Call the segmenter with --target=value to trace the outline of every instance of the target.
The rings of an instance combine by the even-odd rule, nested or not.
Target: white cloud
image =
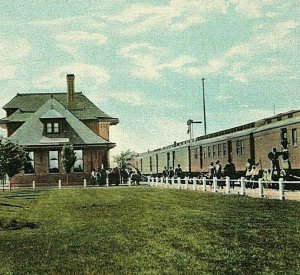
[[[117,14],[111,15],[105,15],[101,17],[107,21],[111,21],[119,23],[121,28],[120,32],[127,34],[135,34],[147,31],[151,29],[163,28],[174,31],[183,31],[195,25],[203,24],[207,20],[209,20],[209,16],[211,13],[220,14],[226,13],[231,4],[237,12],[249,18],[254,18],[266,16],[273,17],[277,14],[274,10],[277,4],[275,0],[221,0],[170,0],[169,4],[159,6],[142,4],[134,4],[126,8]]]
[[[152,150],[164,146],[171,144],[175,141],[180,141],[188,139],[189,137],[186,133],[187,129],[186,122],[171,119],[164,117],[156,118],[158,117],[148,117],[143,119],[148,120],[144,123],[140,122],[138,129],[140,130],[138,132],[131,130],[136,127],[138,121],[134,121],[133,125],[127,122],[126,129],[121,124],[121,123],[116,126],[110,128],[110,139],[112,142],[116,142],[117,146],[111,152],[111,156],[116,155],[125,150],[130,149],[136,152],[143,152],[148,150],[148,149]],[[152,147],[149,148],[149,140],[151,140]],[[143,138],[147,135],[147,139]]]
[[[66,32],[55,35],[54,34],[54,39],[55,39],[60,42],[71,43],[86,41],[93,42],[100,45],[105,43],[107,39],[107,37],[99,33],[95,33],[80,31],[69,31],[71,32]]]
[[[84,50],[81,50],[81,46],[86,45],[86,43],[93,43],[96,45],[101,45],[107,42],[107,37],[99,33],[95,33],[80,31],[68,31],[70,32],[65,32],[57,34],[56,34],[52,37],[58,42],[57,46],[61,49],[74,56],[76,56],[76,55],[84,52]]]
[[[0,61],[0,79],[11,79],[15,77],[15,73],[17,69],[18,65],[18,63],[20,63],[22,59],[28,56],[31,50],[31,47],[29,43],[26,39],[10,39],[12,40],[5,39],[1,39],[0,37],[0,54],[1,52]]]
[[[66,74],[74,73],[76,78],[78,77],[80,83],[87,82],[91,86],[98,86],[106,82],[110,79],[110,75],[103,69],[97,66],[83,63],[77,63],[73,64],[67,65],[54,69],[56,70],[50,72],[33,83],[33,86],[41,88],[64,87],[66,86]],[[76,83],[75,86],[76,88]]]
[[[103,23],[99,22],[99,17],[94,15],[83,15],[85,16],[80,16],[62,17],[54,19],[48,20],[38,20],[29,22],[29,25],[44,28],[45,30],[49,30],[52,31],[57,29],[58,28],[60,29],[65,28],[69,30],[71,26],[72,27],[77,27],[77,28],[74,28],[78,30],[77,26],[83,26],[87,29],[103,29],[104,25]]]
[[[130,60],[133,66],[130,72],[132,76],[149,80],[156,80],[162,77],[162,71],[168,69],[175,72],[181,72],[186,65],[193,63],[197,61],[197,59],[188,55],[180,56],[174,59],[170,58],[170,53],[163,48],[154,46],[148,43],[134,43],[120,49],[119,52],[120,55]]]
[[[118,22],[122,24],[122,32],[128,34],[134,34],[143,32],[153,28],[166,28],[173,31],[182,31],[194,25],[203,23],[205,14],[215,11],[224,13],[227,8],[227,3],[223,0],[213,0],[209,1],[199,0],[171,0],[168,5],[155,6],[142,4],[134,4],[119,13],[120,14],[101,16],[106,20]]]
[[[269,64],[269,60],[264,57],[267,54],[271,53],[275,50],[280,51],[286,55],[286,51],[295,50],[296,52],[297,42],[293,32],[298,24],[294,20],[290,20],[271,25],[261,25],[253,29],[253,37],[248,41],[235,45],[230,48],[221,56],[208,61],[207,65],[197,67],[193,66],[186,68],[184,72],[191,76],[200,76],[224,72],[238,82],[246,83],[250,78],[259,77],[270,77],[279,73],[287,72],[291,71],[287,60],[283,59],[276,61],[276,64]]]
[[[179,104],[171,99],[166,100],[158,99],[157,100],[149,98],[146,94],[142,92],[132,91],[127,91],[123,90],[125,91],[102,91],[101,93],[101,97],[95,98],[92,100],[100,104],[104,102],[119,102],[124,104],[127,105],[135,107],[152,105],[156,107],[157,108],[159,107],[170,108],[170,109],[182,107],[183,106]]]
[[[229,3],[235,6],[236,11],[240,13],[249,18],[252,18],[261,17],[267,14],[270,14],[270,12],[265,12],[265,9],[268,7],[276,4],[276,1],[272,0],[230,0]]]
[[[10,65],[1,65],[0,67],[0,79],[13,79],[15,76],[16,66]],[[0,63],[1,64],[1,61]]]

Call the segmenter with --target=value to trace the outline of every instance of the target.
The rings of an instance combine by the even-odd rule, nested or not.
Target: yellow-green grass
[[[179,274],[295,274],[300,273],[299,252],[300,235],[299,228],[300,221],[299,202],[258,199],[179,190],[158,189],[146,187],[120,188],[104,189],[55,189],[36,191],[17,191],[0,193],[0,274]]]

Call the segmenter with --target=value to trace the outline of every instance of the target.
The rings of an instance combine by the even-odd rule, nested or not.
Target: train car
[[[182,169],[186,174],[195,175],[208,172],[210,163],[218,160],[223,168],[229,160],[235,165],[237,171],[240,176],[245,172],[246,164],[248,161],[257,166],[260,171],[273,168],[268,154],[275,148],[280,156],[280,166],[288,170],[296,177],[300,176],[300,149],[298,145],[298,141],[297,134],[300,130],[300,110],[285,113],[232,128],[180,142],[175,142],[171,145],[141,154],[137,155],[139,168],[145,174],[156,174],[160,175],[165,167],[169,169],[180,164]],[[286,161],[283,156],[284,151],[288,151],[288,162],[290,166],[286,168]],[[282,144],[283,140],[286,144],[284,149]]]

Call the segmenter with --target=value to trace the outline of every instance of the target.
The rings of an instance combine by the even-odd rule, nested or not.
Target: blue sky
[[[300,1],[254,0],[221,0],[127,1],[57,0],[48,1],[0,1],[0,89],[2,106],[18,93],[51,92],[66,92],[66,73],[75,73],[75,91],[81,91],[109,115],[120,118],[120,124],[111,128],[111,140],[118,144],[113,154],[128,149],[140,152],[188,139],[186,123],[188,119],[203,120],[201,85],[201,78],[205,78],[207,129],[209,133],[235,126],[273,115],[275,106],[276,113],[300,108],[299,83],[299,31]],[[203,135],[203,125],[196,125],[194,129],[194,136]],[[5,112],[1,109],[0,114],[4,118]]]

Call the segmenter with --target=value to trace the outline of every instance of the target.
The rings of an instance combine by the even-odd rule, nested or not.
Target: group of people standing
[[[103,185],[107,184],[107,180],[108,178],[108,183],[109,185],[113,184],[118,185],[121,183],[125,183],[128,181],[129,177],[133,183],[139,184],[142,180],[142,176],[140,170],[137,168],[132,168],[128,169],[126,168],[122,168],[115,167],[115,168],[111,169],[113,168],[108,169],[100,168],[96,171],[93,169],[91,173],[91,180],[92,184]]]
[[[166,178],[175,178],[173,177],[179,178],[177,177],[182,178],[184,176],[183,173],[182,169],[179,163],[177,167],[175,170],[174,170],[171,166],[168,170],[166,166],[165,165],[163,172],[163,177]]]
[[[222,178],[224,175],[224,177],[228,177],[232,179],[235,179],[236,177],[236,170],[235,166],[230,159],[229,159],[224,167],[224,170],[222,174],[222,165],[221,165],[219,160],[218,160],[214,163],[215,162],[211,162],[209,166],[208,178],[212,179],[212,178],[216,177],[218,179]]]

